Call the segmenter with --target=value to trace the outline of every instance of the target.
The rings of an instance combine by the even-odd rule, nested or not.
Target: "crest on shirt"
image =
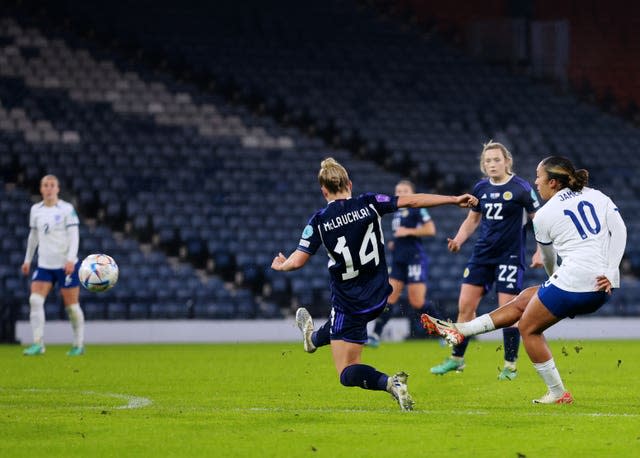
[[[503,199],[509,201],[507,200],[511,200],[513,197],[513,196],[512,192],[508,191],[505,191],[503,195]]]
[[[302,237],[303,239],[307,239],[313,235],[313,228],[311,225],[307,225],[304,229],[302,233]]]
[[[405,208],[404,207],[401,211],[401,217],[405,217],[406,218],[409,214],[409,210]]]
[[[467,278],[469,276],[470,272],[468,267],[466,267],[463,273],[463,278]]]

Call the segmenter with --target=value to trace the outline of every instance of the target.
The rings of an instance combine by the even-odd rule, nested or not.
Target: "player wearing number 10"
[[[536,183],[540,196],[548,202],[536,213],[533,223],[536,240],[541,249],[542,261],[549,278],[544,284],[526,289],[507,305],[466,323],[446,323],[423,314],[423,323],[430,332],[440,334],[453,344],[469,336],[512,325],[517,322],[527,352],[537,371],[548,387],[548,393],[532,402],[540,404],[567,404],[573,402],[573,397],[566,391],[543,333],[548,328],[565,318],[596,312],[608,299],[613,289],[620,286],[619,266],[626,246],[626,228],[618,209],[609,197],[597,190],[587,187],[588,173],[585,169],[575,170],[573,164],[564,157],[553,156],[545,159],[538,165]],[[556,265],[558,256],[562,259],[561,266]]]
[[[412,410],[413,404],[406,385],[407,374],[402,371],[390,377],[370,366],[360,363],[363,346],[367,341],[367,323],[377,318],[384,309],[391,290],[385,257],[381,217],[402,207],[429,207],[451,203],[465,208],[477,204],[477,199],[468,194],[455,197],[429,194],[413,194],[398,196],[368,193],[352,198],[352,184],[345,168],[332,158],[322,161],[318,177],[322,193],[328,203],[326,207],[316,212],[309,220],[303,231],[297,249],[287,258],[281,253],[272,261],[272,269],[280,271],[301,269],[322,244],[328,252],[331,296],[331,318],[314,333],[312,318],[304,307],[297,310],[296,322],[303,334],[304,350],[312,354],[319,346],[331,345],[334,363],[341,382],[344,386],[358,386],[364,389],[387,391],[397,400],[402,410]]]

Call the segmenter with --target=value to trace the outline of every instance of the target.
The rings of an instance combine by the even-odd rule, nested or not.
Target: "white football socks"
[[[84,316],[83,312],[78,303],[76,303],[66,307],[66,310],[72,326],[74,336],[73,343],[73,347],[83,347],[84,339]]]
[[[553,358],[543,363],[534,363],[533,366],[546,384],[550,392],[554,397],[558,398],[562,396],[566,390],[563,384]]]
[[[456,323],[455,324],[456,329],[466,337],[475,335],[495,330],[495,326],[489,314],[485,314],[468,322]]]
[[[43,337],[45,321],[45,316],[44,307],[45,297],[37,293],[33,293],[29,296],[30,312],[29,317],[33,335],[33,342],[37,344],[43,344]]]

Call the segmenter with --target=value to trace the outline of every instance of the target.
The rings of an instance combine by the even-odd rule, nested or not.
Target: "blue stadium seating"
[[[194,3],[177,13],[169,1],[142,1],[125,7],[88,1],[69,14],[78,20],[118,17],[117,26],[111,32],[214,78],[222,89],[233,86],[245,107],[118,54],[66,32],[32,26],[29,18],[0,18],[0,37],[48,38],[39,51],[58,66],[28,56],[18,47],[10,65],[0,69],[0,156],[2,179],[18,186],[0,191],[0,215],[16,232],[3,238],[2,285],[21,306],[21,317],[26,319],[26,281],[16,272],[24,255],[28,209],[42,174],[55,172],[62,181],[63,196],[75,203],[82,216],[81,255],[100,250],[112,254],[122,267],[118,287],[102,296],[83,293],[82,300],[91,318],[233,318],[275,317],[301,302],[325,313],[327,300],[326,257],[321,250],[301,272],[274,274],[268,268],[275,253],[293,251],[305,222],[314,210],[324,205],[314,177],[320,160],[330,154],[346,164],[354,180],[356,193],[372,190],[391,192],[403,174],[413,177],[422,191],[466,192],[480,176],[477,160],[481,143],[493,137],[513,148],[518,173],[532,181],[536,162],[549,153],[564,153],[593,171],[594,184],[615,197],[624,215],[629,215],[631,268],[640,273],[640,253],[636,249],[635,220],[640,182],[633,172],[640,163],[635,153],[640,142],[638,130],[533,80],[467,58],[434,35],[425,37],[387,21],[379,21],[372,10],[337,0],[305,2],[286,0],[266,10],[255,0],[244,3],[254,11],[249,22],[236,2]],[[461,275],[472,241],[457,256],[446,252],[446,238],[454,234],[465,214],[456,208],[431,209],[439,234],[425,243],[432,258],[429,296],[455,309]],[[633,306],[630,294],[621,291],[603,313],[623,314]],[[271,117],[253,114],[252,97],[257,99]],[[531,271],[526,280],[532,284],[545,278],[541,271]],[[201,281],[202,275],[214,278],[212,287]],[[51,313],[61,314],[56,301]]]

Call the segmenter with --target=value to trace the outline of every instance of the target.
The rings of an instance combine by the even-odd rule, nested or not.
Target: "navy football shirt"
[[[380,194],[367,193],[354,198],[336,200],[328,203],[326,207],[316,212],[310,219],[303,232],[297,249],[313,255],[321,245],[325,245],[329,258],[328,267],[330,275],[330,284],[332,295],[332,306],[341,312],[358,314],[367,312],[386,305],[387,298],[391,291],[385,257],[383,233],[381,227],[381,216],[397,210],[397,197]]]
[[[482,217],[477,239],[470,262],[481,264],[490,264],[502,262],[519,262],[524,264],[526,235],[525,226],[527,222],[528,214],[536,211],[540,205],[536,193],[526,180],[514,175],[507,183],[493,184],[487,177],[476,184],[472,192],[479,200],[479,204],[471,211],[482,212]]]

